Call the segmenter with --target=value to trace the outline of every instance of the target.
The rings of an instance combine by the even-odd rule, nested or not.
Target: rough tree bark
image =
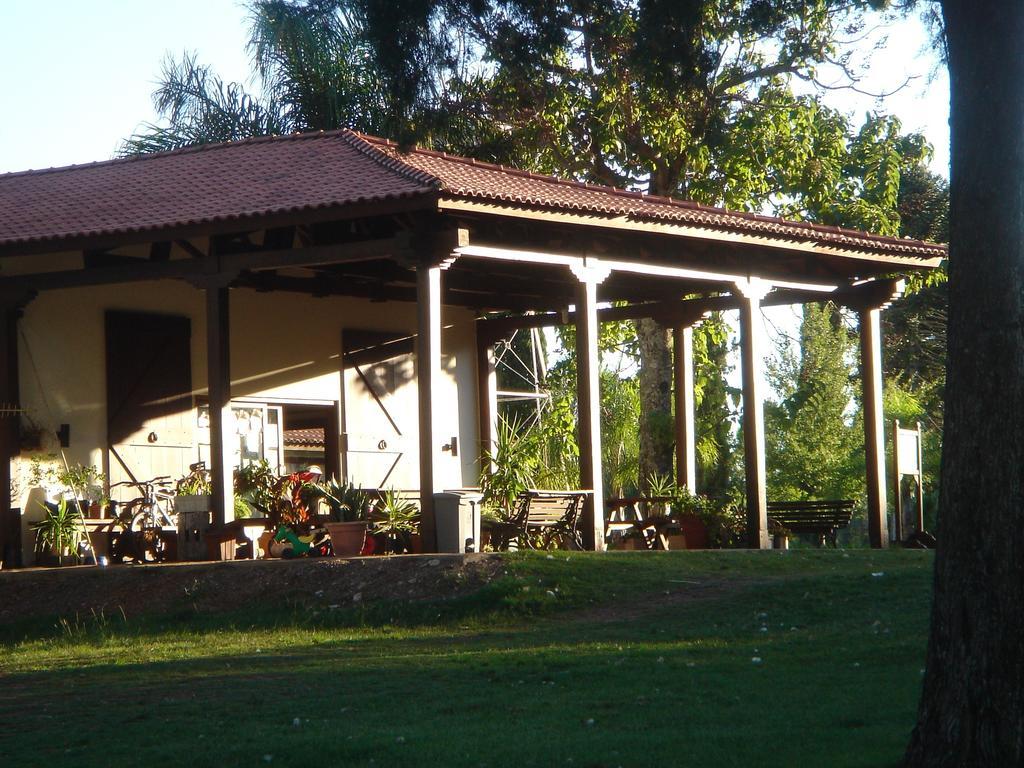
[[[952,174],[947,386],[934,597],[926,671],[917,722],[906,755],[906,767],[1024,766],[1024,648],[1019,631],[1024,622],[1024,354],[1024,60],[1024,4],[1017,0],[943,0],[951,79]]]

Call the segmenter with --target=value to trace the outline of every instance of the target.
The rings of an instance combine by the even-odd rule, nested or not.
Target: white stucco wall
[[[342,333],[344,328],[412,332],[415,328],[415,304],[394,302],[380,303],[338,297],[316,298],[290,293],[260,293],[246,289],[231,290],[231,360],[232,396],[271,400],[343,402],[342,429],[373,445],[384,439],[391,451],[400,446],[405,454],[388,479],[388,485],[411,490],[418,486],[417,400],[414,357],[402,357],[393,362],[396,389],[383,400],[403,433],[399,440],[356,371],[340,372]],[[49,436],[64,422],[71,426],[70,447],[65,451],[69,462],[89,463],[110,472],[106,450],[105,311],[113,309],[189,316],[192,326],[192,380],[195,395],[205,395],[206,370],[204,298],[202,292],[182,281],[164,281],[45,292],[28,305],[21,323],[19,350],[21,398],[24,409]],[[444,309],[443,368],[440,389],[442,435],[459,437],[459,458],[435,445],[435,458],[445,488],[475,484],[477,476],[477,422],[474,323],[471,313],[457,308]],[[23,530],[39,516],[28,496],[30,453],[16,458],[13,469],[20,482],[13,504],[24,510]],[[168,451],[151,473],[183,473],[195,454],[186,451],[174,456]],[[354,474],[361,469],[375,476],[379,458],[371,471],[365,460],[350,461],[352,479],[370,485],[381,478]]]

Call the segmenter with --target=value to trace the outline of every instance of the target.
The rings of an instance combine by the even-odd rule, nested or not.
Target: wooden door
[[[195,452],[195,423],[192,399],[190,321],[188,317],[108,310],[106,318],[107,425],[110,483],[129,479],[146,480],[158,475],[170,475],[173,479],[185,474]]]
[[[406,351],[412,344],[406,344],[399,334],[352,330],[347,329],[344,334],[345,354],[344,429],[343,442],[346,474],[355,484],[369,488],[410,487],[417,473],[415,454],[409,451],[416,446],[416,386],[407,386],[415,381],[415,356]]]

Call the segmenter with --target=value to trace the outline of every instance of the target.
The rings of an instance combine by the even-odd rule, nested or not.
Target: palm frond
[[[255,136],[288,133],[293,129],[279,101],[274,98],[263,100],[247,92],[240,83],[226,83],[206,66],[199,64],[194,53],[185,53],[179,61],[170,56],[164,60],[159,87],[153,94],[154,107],[164,124],[145,123],[143,129],[124,141],[118,153],[121,157],[206,143],[237,140]]]

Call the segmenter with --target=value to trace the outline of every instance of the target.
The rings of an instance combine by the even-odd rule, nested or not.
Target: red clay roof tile
[[[403,154],[393,142],[375,137],[359,135],[366,141],[374,144],[391,157],[430,174],[438,181],[444,196],[487,199],[534,207],[626,217],[633,220],[675,222],[722,230],[813,241],[818,243],[882,253],[920,256],[924,258],[942,257],[946,254],[945,246],[908,239],[875,235],[854,230],[783,219],[750,212],[737,212],[684,200],[646,195],[635,192],[540,175],[420,149]]]
[[[325,444],[325,432],[324,428],[299,428],[295,429],[286,429],[283,434],[284,440],[284,444],[286,448],[298,448],[307,447],[322,448]]]
[[[255,139],[64,168],[0,175],[0,245],[7,245],[185,227],[238,219],[402,198],[421,198],[425,208],[433,206],[436,198],[489,200],[519,206],[651,222],[666,222],[886,254],[934,258],[946,255],[944,246],[741,212],[540,175],[422,149],[403,154],[393,142],[345,130]]]
[[[429,182],[416,180],[415,174],[388,172],[344,132],[268,137],[69,167],[0,175],[0,244],[26,243],[182,227],[373,201],[431,195],[435,191]]]

